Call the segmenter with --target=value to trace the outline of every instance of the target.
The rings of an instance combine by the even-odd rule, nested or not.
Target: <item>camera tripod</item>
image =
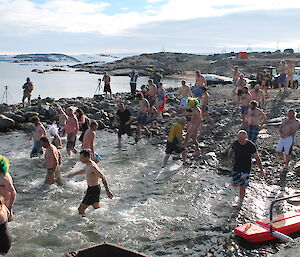
[[[98,85],[94,94],[95,95],[100,95],[101,94],[101,90],[102,92],[103,90],[101,83],[101,79],[99,79]]]
[[[1,104],[8,104],[8,99],[9,97],[12,103],[13,101],[12,96],[10,94],[8,90],[8,86],[4,86],[4,92],[2,97]]]

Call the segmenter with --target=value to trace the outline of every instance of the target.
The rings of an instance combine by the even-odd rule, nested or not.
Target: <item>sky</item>
[[[298,52],[300,47],[300,31],[299,26],[300,0],[204,0],[59,0],[0,0],[0,54],[33,53],[48,53],[53,52],[71,54],[113,54],[144,53],[164,51],[198,53],[213,53],[237,51],[256,51],[292,48]]]

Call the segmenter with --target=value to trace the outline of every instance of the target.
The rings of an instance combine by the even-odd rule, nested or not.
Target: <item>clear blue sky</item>
[[[0,54],[10,53],[57,52],[70,54],[91,53],[105,53],[109,54],[120,53],[131,53],[154,52],[163,50],[170,51],[202,53],[247,50],[275,50],[279,41],[279,49],[293,48],[297,51],[300,46],[300,34],[299,25],[300,1],[294,0],[281,1],[277,0],[214,0],[208,1],[190,0],[66,0],[0,0]]]

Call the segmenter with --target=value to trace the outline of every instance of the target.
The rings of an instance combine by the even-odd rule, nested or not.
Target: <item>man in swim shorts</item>
[[[282,122],[282,123],[279,128],[280,138],[277,146],[276,151],[281,159],[283,160],[284,168],[287,169],[291,158],[292,148],[294,143],[295,137],[295,135],[299,128],[299,124],[300,124],[298,119],[296,119],[296,115],[295,111],[291,109],[291,110],[288,111],[287,116]]]
[[[286,77],[288,73],[288,68],[285,61],[282,60],[280,63],[279,67],[277,68],[277,72],[280,74],[277,81],[278,83],[279,89],[281,92],[281,87],[284,87],[285,91],[287,89],[286,85],[287,85],[286,81]]]
[[[137,118],[137,128],[135,141],[138,142],[141,136],[141,130],[144,129],[146,130],[149,135],[150,135],[150,131],[144,126],[147,124],[148,120],[148,113],[150,109],[150,105],[147,99],[146,100],[141,92],[137,94],[137,98],[139,101],[139,112]]]
[[[80,215],[85,215],[85,210],[91,205],[96,209],[100,208],[100,192],[101,188],[100,187],[99,180],[101,179],[106,191],[107,196],[111,199],[115,196],[112,193],[109,188],[108,183],[106,178],[99,168],[95,162],[91,160],[91,152],[88,150],[82,150],[80,153],[80,160],[86,165],[83,169],[77,172],[72,173],[67,176],[69,178],[79,175],[84,174],[86,175],[86,180],[88,187],[84,198],[78,209]]]
[[[185,149],[183,146],[183,135],[182,137],[183,130],[187,122],[186,118],[182,117],[181,119],[173,124],[170,130],[169,135],[167,141],[166,154],[163,161],[163,167],[165,167],[171,154],[175,153],[177,154],[181,154],[182,152],[183,164],[187,163],[186,162],[187,154]]]
[[[241,110],[242,124],[241,129],[244,129],[246,127],[247,123],[247,117],[249,106],[249,104],[252,98],[251,95],[248,91],[248,87],[244,86],[246,87],[243,87],[243,92],[241,100]]]
[[[208,110],[209,110],[208,106],[209,102],[209,97],[210,97],[206,87],[203,87],[202,92],[203,90],[202,99],[202,117],[206,117],[206,119],[207,119],[209,123],[213,123],[214,122],[212,118],[210,116]]]
[[[290,87],[293,87],[293,77],[295,73],[295,66],[290,59],[289,61],[288,59],[287,64],[287,72],[286,87],[287,89],[290,85]]]
[[[112,94],[110,82],[111,82],[111,79],[107,72],[105,72],[103,77],[102,80],[104,83],[104,88],[103,90],[105,94],[105,98],[107,98],[108,93],[110,93],[110,98],[112,98]]]
[[[152,79],[148,80],[148,88],[149,88],[148,92],[150,108],[151,113],[155,113],[157,112],[155,106],[157,103],[157,98],[158,92],[157,85],[153,83]]]
[[[98,123],[95,121],[91,121],[90,126],[85,132],[84,135],[81,149],[87,149],[91,151],[91,157],[95,162],[99,162],[100,161],[96,160],[95,146],[96,132],[98,128]]]
[[[68,155],[70,156],[71,152],[77,153],[77,151],[75,147],[76,144],[77,134],[79,130],[79,126],[77,118],[74,114],[74,113],[71,107],[66,110],[66,114],[68,115],[67,123],[66,121],[65,131],[67,134],[67,145],[66,147]]]
[[[203,87],[207,87],[207,82],[204,76],[202,75],[201,74],[199,70],[197,71],[196,72],[196,78],[195,85],[192,91],[193,91],[193,97],[198,98],[200,100],[202,96],[202,91]]]
[[[30,106],[31,102],[31,98],[32,92],[34,88],[34,86],[31,80],[29,79],[31,78],[27,78],[26,81],[26,83],[22,86],[23,92],[23,96],[22,101],[23,107],[25,106],[25,102],[26,98],[28,99],[28,103]]]
[[[10,174],[9,173],[9,162],[8,158],[2,155],[0,155],[0,196],[4,197],[4,202],[10,213],[9,221],[13,219],[13,209],[16,198],[17,193],[15,189],[13,184],[13,180]],[[1,245],[1,240],[0,243]]]
[[[125,133],[126,134],[129,136],[132,136],[131,121],[132,123],[133,118],[130,111],[126,108],[124,103],[122,102],[121,101],[118,105],[118,110],[116,114],[113,123],[113,125],[114,127],[119,120],[118,135],[118,145],[122,144],[121,143],[122,137]]]
[[[260,169],[260,176],[264,177],[264,172],[261,160],[254,143],[248,140],[247,132],[243,130],[240,130],[237,135],[237,139],[232,145],[228,153],[228,167],[232,169],[232,186],[240,188],[239,197],[239,201],[238,208],[242,205],[243,200],[245,196],[247,186],[249,185],[250,174],[252,163],[252,157],[256,159],[256,163]]]
[[[32,120],[32,122],[35,126],[34,133],[33,131],[33,136],[34,144],[32,150],[30,154],[30,158],[35,157],[36,157],[43,154],[42,146],[41,145],[40,141],[41,137],[46,136],[46,132],[45,128],[41,122],[40,121],[39,117],[33,117]]]
[[[183,110],[187,109],[188,108],[187,103],[187,98],[193,97],[192,96],[192,92],[190,86],[187,85],[185,80],[182,80],[181,83],[182,86],[180,87],[178,91],[177,96],[181,99],[180,102],[179,108]]]
[[[249,105],[248,116],[248,137],[250,141],[252,141],[255,145],[257,137],[259,133],[259,129],[263,126],[267,119],[267,118],[265,114],[261,109],[257,108],[257,104],[258,105],[256,101],[251,101]],[[262,118],[262,122],[260,125],[260,121]]]
[[[251,96],[251,99],[257,102],[258,103],[258,107],[261,108],[264,106],[265,101],[265,97],[263,91],[261,90],[259,85],[257,85],[259,84],[255,85],[254,90],[253,88],[250,92]]]
[[[235,83],[235,84],[237,91],[237,103],[238,107],[240,106],[240,102],[242,97],[243,91],[243,87],[245,87],[247,83],[245,79],[244,80],[244,75],[242,74],[240,74],[238,78]]]

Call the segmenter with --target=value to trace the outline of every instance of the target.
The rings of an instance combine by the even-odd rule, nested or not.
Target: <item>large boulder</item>
[[[15,113],[4,113],[5,116],[11,119],[12,119],[17,123],[22,123],[26,122],[26,117],[25,119],[24,115],[20,115]]]
[[[8,117],[4,115],[0,115],[0,130],[3,131],[8,130],[6,129],[11,129],[15,127],[15,121],[13,119],[9,118]]]
[[[30,121],[33,117],[38,116],[39,116],[39,113],[35,112],[26,112],[24,115],[27,121],[28,119]]]

